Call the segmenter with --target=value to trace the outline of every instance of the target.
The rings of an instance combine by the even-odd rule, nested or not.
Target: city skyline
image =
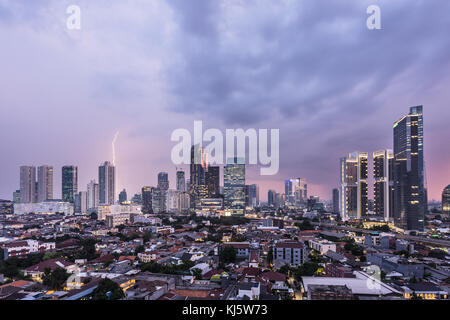
[[[96,175],[97,165],[105,160],[112,161],[111,143],[117,131],[121,132],[115,144],[118,190],[125,188],[130,194],[138,193],[142,186],[156,185],[158,172],[168,172],[171,183],[175,183],[175,166],[170,163],[170,133],[177,128],[190,128],[194,120],[202,120],[205,126],[220,128],[280,128],[280,172],[273,177],[261,177],[256,167],[246,166],[248,183],[260,186],[261,199],[265,202],[268,189],[284,190],[283,181],[294,177],[306,177],[310,193],[331,200],[331,189],[338,187],[337,159],[355,150],[369,153],[369,173],[372,169],[371,153],[379,150],[392,148],[392,125],[409,106],[424,105],[425,159],[427,170],[428,198],[439,200],[450,179],[450,150],[440,145],[450,137],[446,121],[450,116],[446,103],[450,98],[447,88],[450,83],[450,40],[446,34],[450,24],[445,14],[450,4],[444,3],[434,4],[381,1],[383,30],[369,31],[365,26],[367,2],[315,4],[311,1],[295,1],[275,4],[265,0],[263,4],[196,1],[190,11],[179,1],[141,3],[131,6],[116,2],[109,5],[80,1],[83,19],[80,31],[65,30],[66,2],[49,1],[47,6],[9,2],[1,7],[2,16],[0,34],[4,42],[0,65],[4,71],[0,76],[4,88],[0,103],[7,117],[2,118],[0,128],[3,149],[13,151],[0,159],[0,198],[11,199],[13,191],[18,190],[19,166],[49,164],[54,167],[54,198],[60,198],[60,167],[71,163],[79,168],[78,184],[83,187]],[[368,180],[370,199],[374,184]],[[341,28],[336,28],[332,21],[342,21]],[[120,26],[109,21],[121,20]],[[103,12],[100,18],[92,12]]]

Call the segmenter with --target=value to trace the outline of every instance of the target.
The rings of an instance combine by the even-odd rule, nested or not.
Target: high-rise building
[[[335,188],[334,188],[332,192],[332,199],[333,209],[333,213],[338,214],[339,214],[339,189]]]
[[[445,214],[450,215],[450,185],[449,185],[443,190],[442,195],[442,213]]]
[[[160,212],[166,212],[167,210],[166,204],[167,192],[169,190],[169,186],[168,173],[164,172],[160,172],[158,175],[158,188],[160,195],[160,203],[159,208],[160,206]]]
[[[74,200],[74,213],[82,214],[86,214],[87,212],[88,207],[87,209],[88,204],[87,199],[87,192],[85,191],[81,191],[75,195]]]
[[[37,193],[38,195],[37,200],[39,203],[48,200],[52,200],[53,198],[53,167],[48,165],[38,166],[38,172],[37,187],[38,185]]]
[[[211,198],[218,198],[220,194],[220,167],[218,166],[209,166],[205,174],[206,174],[206,184],[208,188],[208,197]]]
[[[289,180],[285,180],[285,189],[286,201],[286,205],[290,206],[294,206],[296,203],[296,190],[298,189],[298,185],[299,183],[298,179],[287,179]]]
[[[87,186],[87,209],[90,209],[97,208],[99,204],[99,187],[95,180],[91,180],[89,184]]]
[[[106,205],[111,205],[115,204],[115,168],[110,162],[106,161],[103,165],[99,166],[99,204]]]
[[[153,213],[152,206],[152,196],[153,188],[150,186],[145,186],[141,188],[142,200],[142,212],[146,214],[148,214]]]
[[[185,172],[183,171],[177,171],[176,174],[176,190],[179,191],[186,191],[186,185],[185,176]]]
[[[165,198],[162,196],[163,192],[159,187],[157,187],[152,189],[152,201],[151,199],[152,205],[152,209],[153,213],[158,214],[163,212],[164,210],[165,203]]]
[[[20,203],[20,190],[15,190],[17,191],[13,192],[13,203]]]
[[[393,185],[393,150],[381,150],[373,153],[373,165],[374,187],[374,213],[379,216],[384,217],[384,221],[389,221],[392,219],[393,207],[393,194],[394,190]]]
[[[253,208],[255,208],[259,206],[259,187],[255,184],[251,184],[253,185],[245,185],[245,203],[246,207]]]
[[[426,195],[424,153],[423,109],[422,106],[410,107],[410,112],[394,123],[393,129],[394,139],[394,209],[393,216],[395,225],[400,228],[406,230],[413,230],[424,231],[424,218],[427,202]]]
[[[367,183],[368,171],[368,154],[364,152],[353,152],[346,157],[340,159],[340,213],[342,220],[346,221],[350,219],[359,219],[368,213],[368,187]]]
[[[225,210],[229,209],[234,214],[244,214],[245,204],[245,166],[244,159],[235,157],[233,158],[227,159],[227,163],[224,169],[224,204]]]
[[[159,174],[158,172],[158,188],[160,188],[163,190],[167,191],[169,188],[169,186],[168,173],[164,172],[160,172]]]
[[[208,198],[208,186],[206,183],[206,173],[208,166],[207,159],[205,151],[199,144],[191,146],[191,151],[190,176],[189,194],[190,192],[190,204],[191,208],[200,208],[200,199],[204,198]]]
[[[302,178],[295,178],[291,179],[285,180],[285,199],[286,205],[291,206],[298,206],[307,202],[307,183],[306,179]]]
[[[35,187],[36,189],[36,168],[32,166],[20,166],[20,195],[21,203],[31,203],[36,202],[35,196],[36,192]]]
[[[127,193],[125,189],[123,189],[119,194],[119,203],[122,203],[127,201]]]
[[[78,171],[76,166],[63,166],[62,169],[62,200],[65,202],[74,203],[74,197],[78,192]]]
[[[269,190],[268,193],[268,206],[275,206],[275,202],[276,192],[275,190]]]

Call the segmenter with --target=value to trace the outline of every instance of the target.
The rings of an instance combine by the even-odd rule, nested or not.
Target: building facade
[[[388,222],[392,220],[393,208],[394,186],[393,175],[393,168],[394,158],[392,150],[381,150],[373,153],[373,164],[374,186],[374,213],[379,216],[384,217],[384,220]]]
[[[37,183],[38,188],[37,193],[37,202],[41,202],[54,199],[53,198],[53,167],[48,165],[38,166],[38,176],[37,180],[38,184]]]
[[[75,196],[78,192],[78,170],[76,166],[63,166],[62,169],[62,200],[65,202],[74,203],[74,198]]]
[[[341,158],[340,163],[340,181],[341,185],[340,190],[340,213],[342,220],[346,221],[350,219],[360,219],[368,213],[368,186],[367,182],[368,174],[368,154],[365,152],[354,152],[349,154],[346,158]]]
[[[106,161],[103,165],[99,166],[99,204],[104,205],[111,205],[115,204],[115,168],[110,162]]]
[[[234,214],[244,214],[245,206],[245,167],[244,160],[236,157],[227,160],[227,164],[224,168],[224,206],[225,210],[229,210]]]
[[[395,225],[400,228],[406,230],[413,230],[424,231],[424,217],[427,204],[425,178],[424,155],[423,106],[410,107],[410,112],[394,123],[393,132],[394,130],[394,209],[393,216]]]

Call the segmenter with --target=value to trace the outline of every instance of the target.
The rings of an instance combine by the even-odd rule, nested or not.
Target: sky
[[[175,144],[169,139],[174,129],[185,128],[192,132],[194,120],[202,120],[204,128],[233,129],[264,128],[280,130],[280,170],[276,176],[260,176],[258,167],[250,166],[247,171],[247,182],[260,184],[260,198],[266,201],[268,188],[282,192],[284,179],[302,177],[308,180],[309,193],[330,200],[332,188],[338,185],[338,159],[354,151],[372,152],[392,147],[392,124],[416,105],[424,105],[424,145],[429,199],[439,199],[443,188],[450,184],[450,89],[450,2],[446,0],[193,0],[136,0],[131,2],[116,0],[0,0],[0,139],[0,198],[11,199],[13,191],[19,188],[19,165],[53,165],[55,172],[55,198],[61,197],[61,166],[76,165],[79,170],[79,190],[85,190],[90,179],[98,179],[98,166],[106,160],[112,161],[112,143],[115,133],[120,132],[115,143],[118,191],[125,188],[131,196],[145,185],[156,185],[158,171],[168,171],[171,187],[175,186],[175,165],[171,162],[170,153]],[[381,30],[370,30],[366,27],[367,7],[374,4],[381,8]],[[79,5],[81,30],[68,30],[66,23],[69,16],[65,11],[69,5]]]

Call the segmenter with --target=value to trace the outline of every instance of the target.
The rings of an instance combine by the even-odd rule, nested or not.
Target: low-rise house
[[[53,259],[47,260],[35,265],[29,267],[24,270],[24,276],[31,276],[34,281],[38,282],[42,282],[42,277],[46,269],[48,268],[52,271],[58,268],[61,268],[65,270],[69,273],[73,273],[77,271],[79,267],[75,263],[69,262],[61,258],[56,258],[58,259]]]

